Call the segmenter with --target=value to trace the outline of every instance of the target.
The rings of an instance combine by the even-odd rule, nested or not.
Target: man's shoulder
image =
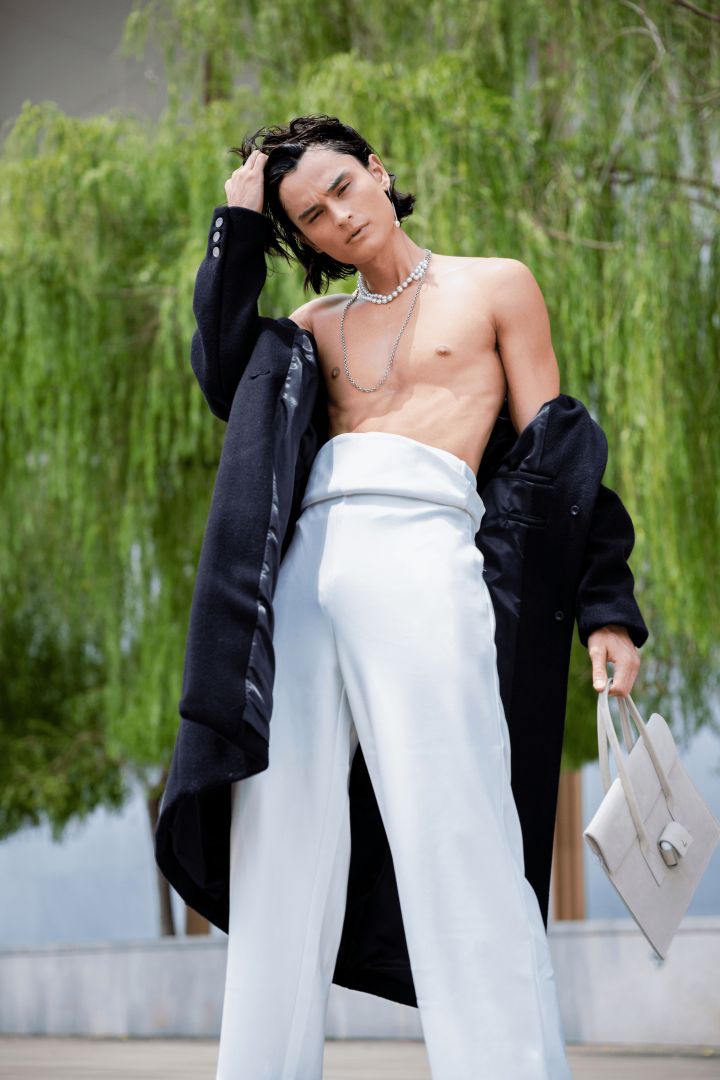
[[[496,255],[488,256],[449,256],[445,255],[439,257],[449,265],[451,263],[484,273],[501,273],[511,275],[525,272],[529,269],[526,264],[517,258]]]
[[[483,264],[485,273],[491,275],[493,279],[503,284],[526,284],[534,280],[533,272],[527,264],[518,258],[506,256],[495,256],[476,260],[479,263]]]
[[[349,293],[336,293],[315,297],[296,309],[289,317],[296,324],[313,333],[318,318],[328,311],[336,309],[338,304],[349,299]]]
[[[529,268],[519,260],[511,257],[495,256],[466,256],[439,254],[434,254],[436,269],[449,273],[459,272],[483,279],[513,280],[529,272]]]
[[[483,296],[493,303],[497,302],[503,304],[511,302],[514,307],[527,308],[542,296],[541,289],[530,267],[520,259],[504,256],[466,258],[467,268],[465,278],[473,288],[481,288]]]

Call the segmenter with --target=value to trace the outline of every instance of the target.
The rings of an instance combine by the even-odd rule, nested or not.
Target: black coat
[[[259,317],[256,304],[266,278],[264,248],[270,221],[257,211],[222,205],[213,212],[206,255],[197,273],[193,305],[197,323],[191,346],[191,364],[214,415],[228,422],[196,576],[187,640],[178,733],[155,836],[155,855],[162,872],[187,903],[227,933],[228,926],[230,784],[269,767],[274,673],[273,598],[279,567],[289,545],[313,458],[328,436],[327,395],[313,335],[287,318]],[[601,483],[607,460],[606,436],[579,400],[561,393],[544,404],[518,437],[504,402],[480,466],[477,485],[486,509],[476,542],[484,555],[487,581],[495,611],[499,680],[511,738],[512,786],[523,830],[526,874],[537,895],[547,925],[551,863],[572,634],[575,621],[584,646],[591,631],[610,623],[624,625],[638,648],[649,635],[633,594],[634,579],[627,561],[635,542],[632,522],[618,495]],[[350,799],[352,847],[345,920],[333,981],[412,1006],[416,1001],[390,849],[360,746],[351,768]]]

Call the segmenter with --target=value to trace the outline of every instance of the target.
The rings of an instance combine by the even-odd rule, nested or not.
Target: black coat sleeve
[[[271,222],[266,215],[243,207],[221,205],[214,209],[208,235],[206,253],[196,275],[193,299],[193,310],[197,326],[191,341],[191,365],[212,412],[227,422],[236,389],[250,357],[260,329],[257,301],[266,280],[265,244],[272,230]]]
[[[636,647],[641,647],[650,635],[634,596],[634,576],[628,564],[628,560],[634,546],[635,536],[632,519],[617,493],[601,483],[592,514],[584,556],[580,582],[576,598],[576,615],[580,642],[587,648],[589,633],[609,624],[625,626]]]

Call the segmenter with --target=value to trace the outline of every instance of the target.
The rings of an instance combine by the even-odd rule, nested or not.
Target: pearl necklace
[[[420,279],[427,268],[431,254],[431,250],[427,248],[424,251],[424,257],[412,272],[389,294],[374,293],[369,291],[363,277],[362,273],[358,273],[358,293],[364,299],[377,304],[390,302],[401,294],[412,282]]]

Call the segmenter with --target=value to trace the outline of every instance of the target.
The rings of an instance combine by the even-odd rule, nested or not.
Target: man
[[[521,432],[544,403],[560,392],[560,379],[544,297],[529,267],[513,258],[457,257],[433,253],[433,267],[420,288],[421,303],[411,341],[394,361],[396,376],[372,397],[362,396],[342,374],[339,328],[347,293],[316,297],[288,316],[314,335],[328,392],[329,438],[343,431],[392,430],[453,451],[477,473],[491,432],[505,399],[516,431]],[[393,182],[376,154],[367,152],[367,166],[345,149],[342,153],[326,148],[329,124],[316,124],[304,136],[297,167],[283,163],[282,200],[274,200],[280,219],[290,223],[301,242],[290,247],[299,256],[304,245],[323,255],[314,271],[321,286],[323,266],[344,268],[349,260],[378,293],[389,292],[421,258],[422,250],[402,228],[390,228],[399,218],[390,216],[382,198],[414,206],[414,196],[392,194]],[[348,313],[345,331],[356,377],[363,382],[380,376],[393,339],[411,302],[410,289],[392,308],[361,301]],[[590,633],[588,647],[595,690],[604,689],[609,661],[614,664],[612,696],[630,694],[640,667],[640,656],[625,626],[612,624]],[[255,149],[224,185],[229,204],[263,210],[265,153]],[[344,125],[334,133],[338,142],[368,144]],[[275,134],[275,146],[285,136]]]
[[[259,358],[272,355],[262,336],[292,324],[298,329],[285,380],[274,394],[273,424],[297,407],[304,360],[317,360],[326,396],[317,395],[328,421],[318,449],[284,448],[284,469],[297,460],[293,512],[274,589],[266,584],[255,614],[273,640],[272,768],[227,760],[231,795],[227,977],[217,1078],[321,1077],[325,1011],[349,909],[357,904],[351,860],[359,831],[351,827],[351,768],[360,748],[390,847],[415,990],[434,1080],[569,1077],[543,912],[524,872],[523,831],[511,788],[510,739],[497,665],[495,613],[481,551],[475,541],[487,509],[476,482],[506,399],[519,447],[562,399],[543,297],[529,269],[514,259],[455,258],[418,247],[399,226],[415,199],[393,193],[390,175],[359,134],[331,117],[309,117],[265,135],[269,158],[255,149],[226,184],[227,215],[246,226],[267,207],[266,249],[300,257],[312,286],[358,272],[358,292],[317,297],[271,328],[252,311],[252,295],[230,277],[217,282],[230,348],[197,289],[193,366],[213,409],[231,423],[242,408],[246,433],[235,422],[237,463],[250,453],[247,429],[266,406]],[[614,693],[629,693],[639,666],[636,645],[619,620],[590,634],[594,673],[605,679],[605,662],[615,662]],[[259,758],[270,686],[251,671],[259,652],[250,648],[246,674],[248,727],[242,746]],[[191,627],[182,715],[197,711],[200,662]],[[524,469],[520,484],[536,510],[547,502],[553,477]],[[520,509],[513,518],[527,532],[537,527],[543,516]],[[266,530],[271,555],[284,528]],[[274,505],[283,490],[273,471]],[[585,420],[587,447],[598,438]],[[171,865],[158,838],[158,861]],[[166,792],[165,816],[177,797]],[[188,876],[173,866],[181,888]],[[378,955],[387,976],[388,952]],[[226,223],[221,209],[216,237]]]

